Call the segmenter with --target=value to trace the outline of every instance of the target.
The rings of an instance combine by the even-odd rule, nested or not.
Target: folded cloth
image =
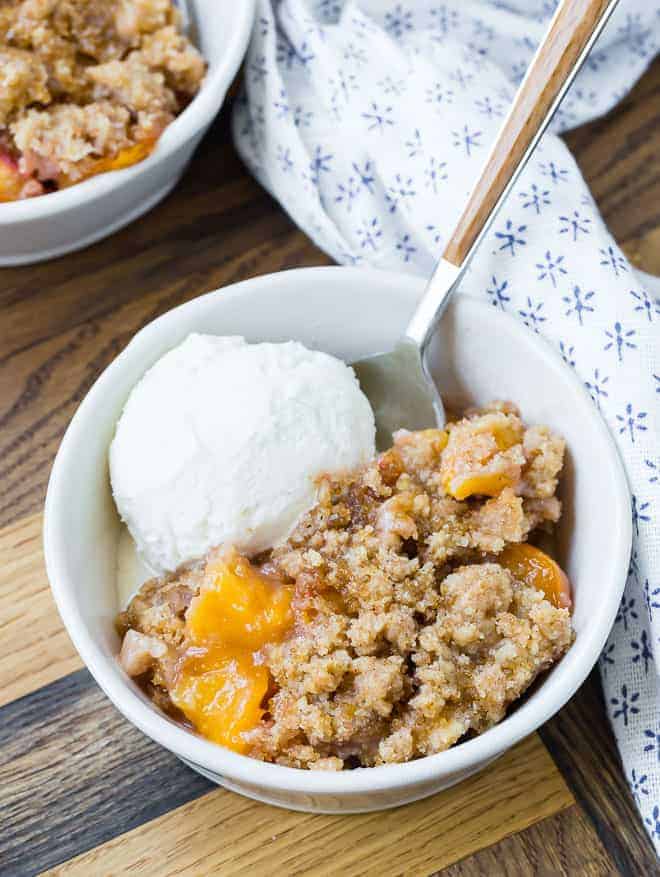
[[[245,68],[245,87],[234,114],[236,145],[251,170],[309,236],[339,262],[429,274],[462,207],[519,82],[557,4],[556,0],[352,0],[260,0]],[[531,330],[547,336],[581,377],[619,444],[633,492],[634,543],[627,585],[616,623],[600,660],[606,700],[628,780],[656,850],[660,847],[660,538],[654,520],[660,509],[660,301],[632,268],[606,228],[571,155],[556,133],[547,133],[474,260],[462,289],[520,317]],[[647,0],[623,0],[553,121],[554,131],[577,125],[610,109],[649,64],[658,47],[660,3]]]

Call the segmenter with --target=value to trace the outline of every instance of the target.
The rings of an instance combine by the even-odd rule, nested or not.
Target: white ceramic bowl
[[[424,286],[421,278],[348,268],[314,268],[259,277],[195,299],[167,313],[143,329],[98,379],[74,416],[61,445],[51,475],[45,508],[45,558],[52,589],[66,628],[91,673],[115,705],[137,727],[211,779],[235,791],[276,805],[319,812],[355,812],[398,805],[429,795],[472,774],[541,725],[567,701],[592,669],[611,628],[624,586],[631,541],[629,494],[617,450],[607,429],[580,381],[548,344],[517,321],[484,302],[464,296],[456,299],[446,314],[431,349],[432,371],[447,400],[456,403],[483,403],[496,397],[516,400],[528,420],[548,424],[564,435],[570,448],[562,487],[565,509],[560,537],[562,561],[574,585],[576,641],[568,653],[523,703],[495,728],[446,752],[405,764],[330,773],[299,770],[258,762],[201,739],[160,714],[116,662],[119,642],[113,623],[118,607],[115,586],[116,553],[119,524],[109,488],[107,452],[118,416],[133,385],[160,356],[193,332],[245,335],[250,341],[295,339],[349,360],[392,347]]]
[[[209,64],[207,76],[199,93],[181,115],[165,130],[152,154],[142,162],[125,169],[98,175],[64,190],[35,198],[0,204],[0,266],[28,264],[49,259],[86,246],[110,234],[141,216],[165,196],[178,181],[200,140],[216,115],[237,72],[247,48],[254,14],[255,0],[224,2],[217,0],[187,0],[196,26],[194,39]]]

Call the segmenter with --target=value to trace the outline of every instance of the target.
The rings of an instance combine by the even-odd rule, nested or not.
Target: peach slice
[[[569,579],[560,567],[549,555],[528,543],[508,544],[497,558],[497,562],[506,569],[517,579],[524,582],[528,585],[542,591],[547,599],[556,607],[569,609],[572,607],[571,590]]]
[[[523,438],[522,430],[522,426],[515,426],[509,423],[498,424],[492,431],[496,443],[499,451],[505,451],[517,444],[521,443]]]
[[[59,175],[57,179],[58,188],[67,188],[93,176],[107,172],[123,169],[138,163],[148,157],[155,145],[156,140],[140,141],[132,146],[120,150],[116,155],[100,158],[92,162],[82,178],[73,179],[63,174]]]
[[[110,171],[122,169],[133,165],[147,158],[155,146],[155,140],[145,140],[119,151],[116,155],[101,158],[91,162],[83,176],[74,179],[64,174],[58,175],[55,180],[58,189],[68,188],[87,178]],[[16,161],[6,152],[0,150],[0,203],[17,200],[25,196],[25,185],[30,182],[33,178],[21,175]],[[35,179],[34,186],[39,185]]]
[[[242,732],[250,730],[258,724],[264,714],[262,703],[268,691],[270,682],[269,672],[265,666],[256,664],[250,652],[214,646],[197,655],[191,652],[180,668],[175,686],[171,691],[172,700],[204,737],[238,752],[245,752],[247,748]]]
[[[234,551],[226,555],[210,560],[206,567],[205,582],[198,596],[193,599],[188,611],[186,622],[190,639],[195,643],[204,645],[213,642],[242,649],[257,650],[269,642],[280,641],[292,623],[291,603],[292,589],[263,575],[251,565],[249,561]]]
[[[7,202],[16,200],[20,197],[21,191],[25,182],[24,178],[20,175],[17,164],[9,154],[0,149],[0,202]]]
[[[254,653],[267,644],[282,641],[293,624],[291,604],[292,588],[263,575],[244,558],[234,551],[218,555],[207,563],[201,592],[192,600],[186,616],[187,649],[177,667],[175,684],[171,693],[172,700],[203,736],[242,753],[247,747],[241,733],[255,727],[264,714],[262,703],[271,683],[269,672]]]
[[[474,495],[480,495],[492,497],[496,497],[507,487],[513,487],[513,482],[507,475],[500,473],[482,473],[466,479],[450,493],[454,498],[460,501]],[[451,487],[450,480],[447,486]],[[450,492],[445,484],[448,493]]]

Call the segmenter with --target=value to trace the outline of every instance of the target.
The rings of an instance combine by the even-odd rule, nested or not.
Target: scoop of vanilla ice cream
[[[358,466],[374,456],[374,416],[351,368],[337,359],[294,342],[249,344],[242,338],[193,334],[154,365],[132,390],[118,423],[109,454],[112,489],[120,515],[126,523],[142,557],[156,574],[173,570],[183,563],[203,557],[213,546],[230,542],[249,556],[284,541],[301,515],[311,508],[315,500],[314,478],[323,472]]]

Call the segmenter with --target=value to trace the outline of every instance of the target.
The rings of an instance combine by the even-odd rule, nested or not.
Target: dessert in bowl
[[[169,313],[143,330],[101,377],[76,415],[64,440],[53,471],[46,507],[45,543],[49,575],[64,621],[91,671],[121,711],[148,734],[213,779],[226,786],[273,803],[306,809],[346,811],[396,805],[429,794],[479,769],[553,714],[570,696],[591,669],[610,629],[623,588],[630,540],[629,502],[621,465],[610,437],[580,382],[545,343],[509,317],[465,296],[456,301],[443,321],[430,354],[433,373],[451,410],[485,405],[497,396],[516,399],[528,423],[547,423],[551,433],[563,436],[569,449],[560,486],[564,510],[558,529],[558,559],[572,583],[574,642],[566,641],[566,625],[555,658],[567,653],[511,713],[483,733],[429,756],[428,748],[388,759],[366,748],[358,754],[358,763],[378,765],[341,771],[297,769],[322,759],[339,759],[343,753],[290,751],[265,756],[282,763],[268,764],[204,739],[152,704],[144,689],[130,680],[117,661],[121,642],[114,625],[120,606],[116,590],[117,542],[121,529],[110,491],[106,459],[116,424],[132,389],[150,367],[194,332],[243,336],[250,342],[285,342],[291,338],[349,361],[392,344],[423,287],[418,279],[350,269],[313,269],[260,278],[196,300]],[[462,571],[452,569],[444,600],[465,589],[465,558],[461,558]],[[488,574],[497,575],[505,590],[520,574],[503,572],[491,557]],[[234,571],[244,561],[228,554],[213,560],[221,571]],[[443,454],[441,436],[431,436],[425,452]],[[501,411],[480,416],[515,423],[513,411]],[[355,751],[345,754],[350,763],[325,762],[317,767],[352,767]],[[348,655],[365,665],[380,654]],[[280,572],[260,565],[258,577]],[[347,336],[345,325],[362,326]],[[504,603],[527,599],[505,595]],[[415,476],[411,457],[407,475]],[[490,500],[473,501],[480,509]],[[279,679],[283,691],[289,682]],[[204,612],[197,619],[203,628]]]
[[[122,0],[113,5],[95,0],[58,0],[48,3],[31,0],[8,0],[0,9],[0,67],[3,84],[0,106],[0,203],[44,195],[72,185],[100,173],[133,165],[149,155],[163,131],[197,94],[207,69],[203,58],[184,31],[181,13],[171,0]]]
[[[177,182],[199,142],[218,111],[243,58],[253,20],[254,0],[233,4],[218,4],[213,0],[190,0],[192,27],[183,32],[171,0],[123,0],[110,6],[91,0],[61,0],[56,4],[32,0],[13,0],[0,11],[0,47],[3,71],[0,104],[0,266],[26,264],[49,258],[86,246],[137,218],[165,196]]]

